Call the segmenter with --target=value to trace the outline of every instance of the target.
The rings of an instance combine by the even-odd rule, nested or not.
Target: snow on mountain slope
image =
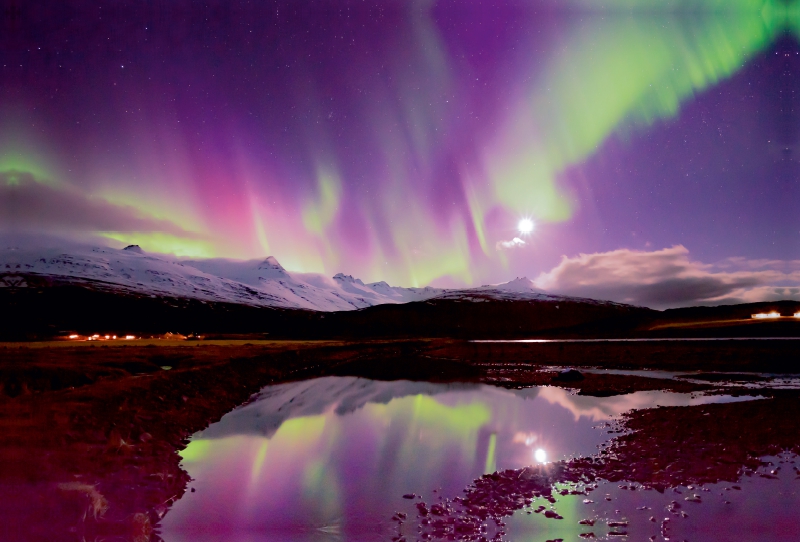
[[[608,301],[574,297],[548,293],[536,287],[532,281],[526,277],[517,278],[506,283],[491,285],[484,285],[480,287],[445,291],[432,299],[446,299],[479,302],[485,302],[497,300],[506,301],[564,301],[579,302],[597,305],[610,305],[623,306],[624,304]]]
[[[368,299],[387,299],[393,302],[401,303],[424,300],[444,293],[447,290],[429,287],[415,288],[392,287],[383,281],[365,284],[359,279],[354,278],[350,275],[346,275],[339,273],[333,277],[341,289],[352,294],[362,296]]]
[[[352,310],[380,304],[433,300],[459,300],[477,302],[496,300],[558,301],[572,298],[548,294],[539,289],[528,278],[518,278],[507,283],[463,289],[413,288],[393,287],[384,282],[365,283],[359,279],[340,273],[329,279],[317,274],[288,273],[274,257],[258,260],[239,261],[223,259],[185,260],[147,253],[135,245],[120,249],[74,244],[49,244],[36,246],[32,243],[14,246],[0,243],[0,287],[25,286],[24,275],[56,278],[96,289],[119,290],[147,295],[191,298],[214,302],[226,302],[257,306],[332,311]],[[591,300],[579,300],[594,303],[607,303]]]
[[[220,259],[198,260],[177,260],[164,256],[147,254],[138,245],[120,249],[80,245],[52,248],[0,247],[0,286],[22,285],[17,276],[23,274],[52,277],[105,289],[120,288],[127,291],[152,295],[194,298],[209,301],[238,303],[251,305],[328,311],[349,310],[385,303],[394,303],[427,298],[443,291],[435,289],[407,289],[368,285],[328,279],[315,275],[289,274],[273,256],[264,260],[236,261]]]
[[[552,295],[546,293],[534,285],[533,281],[525,277],[519,278],[519,277],[509,282],[493,285],[485,285],[478,287],[446,291],[435,297],[438,299],[458,299],[474,301],[478,302],[490,300],[551,300],[564,299],[564,296]]]

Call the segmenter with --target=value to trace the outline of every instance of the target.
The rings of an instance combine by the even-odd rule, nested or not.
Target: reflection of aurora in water
[[[564,171],[603,150],[602,145],[616,134],[636,146],[634,135],[650,130],[659,120],[675,118],[689,102],[732,76],[785,32],[798,32],[798,10],[778,1],[693,2],[691,15],[680,15],[687,3],[622,1],[603,4],[632,10],[547,19],[525,9],[493,12],[498,31],[490,30],[493,45],[484,49],[485,36],[475,29],[487,20],[480,11],[451,10],[442,2],[389,13],[384,25],[365,12],[366,32],[347,31],[356,48],[340,49],[341,29],[322,27],[317,34],[319,51],[288,38],[277,68],[258,56],[247,59],[259,67],[260,84],[242,84],[245,68],[239,59],[194,57],[190,66],[178,55],[151,69],[161,76],[125,80],[126,102],[138,111],[130,121],[104,93],[88,107],[114,137],[107,141],[92,128],[73,122],[51,122],[45,105],[31,115],[53,131],[32,132],[23,106],[9,102],[0,122],[0,171],[30,172],[38,181],[49,180],[55,198],[66,187],[96,201],[126,207],[152,226],[96,227],[106,236],[153,250],[205,256],[261,257],[272,252],[291,270],[356,273],[366,280],[386,280],[403,285],[421,285],[448,275],[465,282],[508,278],[504,267],[517,257],[495,251],[496,242],[510,239],[521,213],[537,222],[536,245],[547,244],[558,255],[597,247],[564,246],[565,239],[549,238],[547,224],[569,220],[596,200],[591,186],[565,186]],[[58,111],[85,112],[87,87],[60,85]],[[203,88],[199,96],[176,96],[173,88]],[[231,51],[274,48],[236,43],[232,35]],[[305,75],[291,77],[282,73],[289,64]],[[54,158],[61,155],[76,157],[69,168]],[[223,113],[215,113],[220,101],[231,102]],[[105,65],[83,57],[80,65]],[[293,21],[299,29],[315,21]],[[29,101],[36,102],[36,88],[31,88]],[[186,40],[187,49],[204,44]],[[144,66],[151,56],[139,51]],[[221,63],[228,77],[218,77]]]
[[[397,382],[377,382],[354,378],[330,377],[266,388],[255,401],[226,415],[222,420],[196,436],[182,454],[184,467],[194,479],[195,493],[187,493],[166,515],[162,528],[166,542],[207,536],[249,536],[255,532],[299,533],[327,526],[353,533],[385,529],[393,512],[411,504],[399,497],[407,492],[428,495],[435,489],[446,495],[457,495],[472,480],[487,471],[533,464],[536,450],[546,450],[548,460],[556,461],[574,455],[592,454],[608,435],[592,426],[631,408],[662,404],[688,404],[697,400],[686,395],[637,393],[619,397],[599,398],[573,396],[558,388],[507,390],[484,386]],[[709,397],[705,401],[723,401],[727,398]]]

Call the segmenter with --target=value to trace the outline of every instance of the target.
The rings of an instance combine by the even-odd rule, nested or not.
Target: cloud
[[[800,267],[796,261],[773,261],[730,258],[719,264],[713,265],[692,261],[685,247],[678,245],[666,249],[648,252],[623,249],[603,253],[583,254],[570,258],[564,256],[559,264],[550,271],[539,276],[535,282],[538,287],[554,292],[570,295],[623,302],[655,308],[736,303],[784,299],[800,299]]]
[[[184,238],[197,239],[197,235],[184,229],[170,221],[149,217],[132,208],[113,204],[103,199],[89,197],[82,193],[69,187],[41,183],[29,173],[14,171],[2,171],[0,175],[0,231],[48,233],[143,232],[157,232]]]
[[[517,237],[516,237],[509,241],[500,241],[496,243],[496,250],[500,251],[524,247],[526,245],[525,241]]]

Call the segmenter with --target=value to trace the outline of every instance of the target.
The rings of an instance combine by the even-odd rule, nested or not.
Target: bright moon
[[[519,232],[524,234],[533,232],[535,226],[533,221],[529,219],[525,218],[520,220],[518,224],[518,228]]]
[[[540,449],[535,450],[534,455],[535,460],[540,463],[542,463],[546,462],[546,454],[545,450],[544,450],[540,448]]]

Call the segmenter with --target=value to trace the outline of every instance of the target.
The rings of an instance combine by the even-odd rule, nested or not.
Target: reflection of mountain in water
[[[254,435],[271,438],[284,422],[290,419],[333,412],[339,416],[355,412],[369,403],[387,404],[394,399],[419,395],[431,396],[448,392],[482,391],[485,397],[504,395],[529,400],[541,397],[551,404],[559,405],[572,413],[576,421],[583,416],[594,421],[609,420],[631,410],[668,406],[683,406],[753,399],[749,397],[733,397],[726,395],[694,395],[668,392],[660,390],[644,391],[609,397],[580,396],[558,387],[536,387],[508,390],[480,384],[454,383],[446,384],[400,380],[396,381],[380,381],[348,376],[330,376],[320,378],[265,387],[249,403],[226,414],[219,422],[196,434],[195,438],[216,439],[237,435]]]
[[[234,435],[253,434],[270,438],[286,420],[297,417],[318,415],[333,410],[338,416],[356,411],[368,403],[388,404],[392,399],[422,394],[434,395],[452,391],[471,391],[483,386],[475,384],[461,383],[440,384],[427,382],[397,381],[377,381],[354,377],[323,377],[321,378],[266,387],[247,404],[231,412],[196,436],[205,439],[221,438]]]

